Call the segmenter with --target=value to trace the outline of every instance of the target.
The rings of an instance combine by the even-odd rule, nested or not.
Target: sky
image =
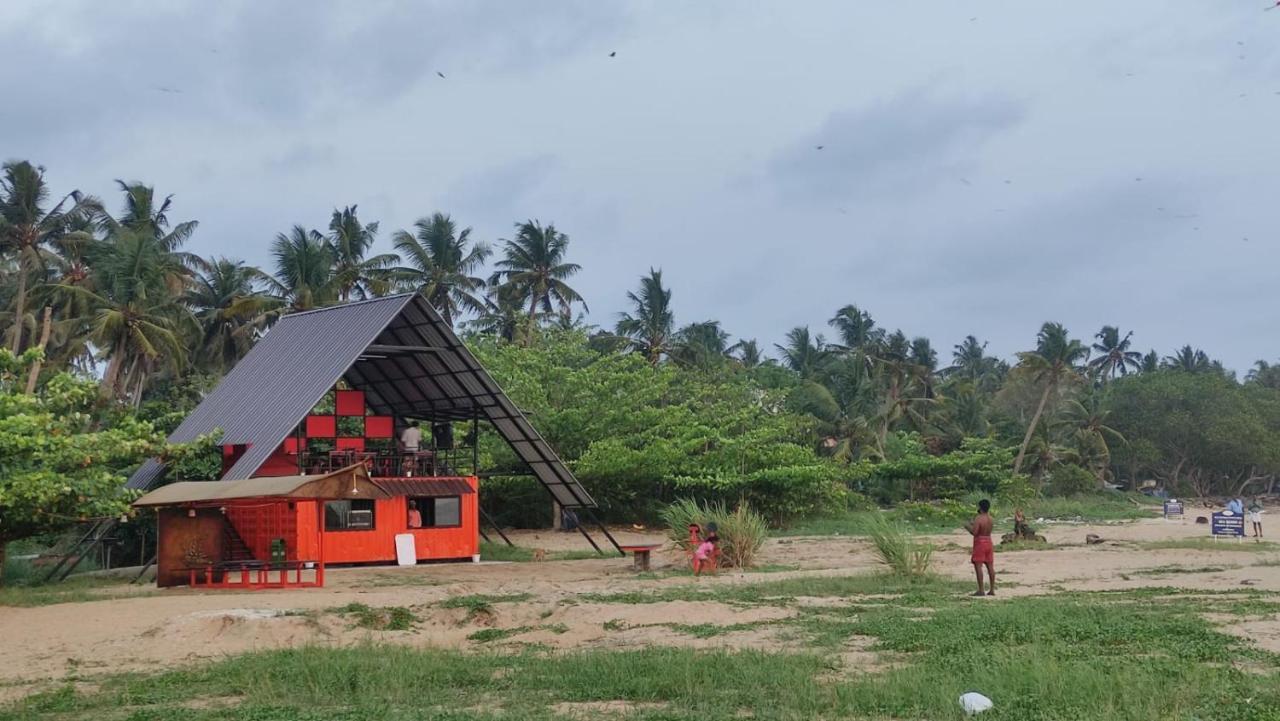
[[[1059,321],[1084,340],[1106,323],[1133,332],[1134,347],[1167,355],[1188,342],[1242,373],[1258,359],[1280,360],[1280,241],[1276,185],[1280,163],[1280,11],[1265,12],[1268,0],[1081,0],[1057,3],[987,0],[946,3],[807,1],[602,2],[595,0],[424,2],[130,2],[4,0],[0,10],[0,157],[42,164],[56,193],[78,189],[121,205],[113,179],[140,180],[175,198],[171,220],[200,220],[188,251],[243,259],[270,268],[270,241],[295,224],[324,229],[333,208],[356,204],[364,221],[380,221],[380,249],[389,250],[391,233],[439,210],[496,247],[525,218],[551,222],[570,237],[569,259],[584,266],[572,283],[590,304],[588,322],[611,329],[641,275],[661,267],[680,324],[716,318],[730,334],[770,347],[802,324],[835,340],[826,320],[850,302],[870,312],[880,326],[930,338],[946,364],[952,346],[971,333],[1004,358],[1031,347],[1042,322]]]

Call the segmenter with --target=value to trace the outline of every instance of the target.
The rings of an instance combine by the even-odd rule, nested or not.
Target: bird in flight
[[[611,58],[616,56],[616,51],[613,51],[609,53],[609,57],[611,57]]]
[[[816,150],[823,150],[825,146],[823,145],[819,145],[815,146]]]
[[[445,79],[446,76],[445,76],[442,72],[438,71],[436,73],[441,79]]]
[[[179,89],[163,86],[157,86],[155,89],[161,92],[168,93],[180,93],[183,92]]]

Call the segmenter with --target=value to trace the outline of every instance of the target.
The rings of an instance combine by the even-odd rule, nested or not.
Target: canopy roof
[[[595,507],[595,502],[555,453],[422,295],[409,293],[283,316],[169,437],[170,442],[185,443],[222,428],[224,444],[248,446],[242,456],[225,474],[223,480],[250,479],[339,379],[365,392],[365,401],[373,413],[433,421],[488,420],[560,505],[568,507]],[[164,466],[153,459],[142,466],[127,483],[130,488],[150,489],[163,476]]]
[[[373,482],[362,464],[357,464],[327,474],[277,477],[264,477],[233,481],[198,481],[178,482],[161,487],[144,495],[131,505],[138,507],[152,507],[181,505],[205,502],[222,502],[246,499],[264,498],[305,500],[310,499],[336,500],[341,499],[388,499],[391,494]]]

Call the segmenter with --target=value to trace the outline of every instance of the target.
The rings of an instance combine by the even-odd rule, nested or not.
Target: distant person
[[[416,501],[410,500],[408,503],[408,527],[412,529],[421,528],[422,526],[422,518],[421,513],[417,507]]]
[[[710,530],[695,550],[693,567],[695,576],[700,576],[703,570],[714,570],[716,566],[715,560],[719,541],[718,535],[715,530]]]
[[[419,427],[419,423],[416,421],[410,421],[408,425],[401,433],[400,439],[402,447],[405,452],[416,453],[419,449],[421,444],[422,432]]]
[[[450,450],[454,448],[454,442],[452,428],[452,424],[448,422],[436,423],[432,425],[432,435],[435,447],[442,450]]]
[[[1248,507],[1248,520],[1252,525],[1253,537],[1258,538],[1263,538],[1261,518],[1263,508],[1258,498],[1254,497]]]
[[[990,500],[983,499],[978,502],[978,515],[965,527],[973,537],[973,545],[971,558],[975,571],[977,583],[977,591],[972,595],[977,596],[995,596],[994,547],[991,536],[993,525],[993,520],[990,515]],[[983,575],[982,569],[985,564],[989,578],[989,589],[984,593]]]
[[[1244,516],[1244,508],[1243,501],[1237,497],[1231,499],[1227,504],[1226,509],[1236,515]]]

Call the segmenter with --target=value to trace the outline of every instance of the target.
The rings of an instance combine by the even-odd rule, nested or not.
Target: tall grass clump
[[[733,511],[729,511],[723,503],[705,503],[690,499],[681,499],[666,507],[661,513],[662,521],[666,526],[670,539],[683,550],[690,551],[688,525],[695,524],[705,528],[710,523],[715,523],[720,541],[721,565],[727,567],[747,568],[754,565],[757,553],[768,536],[768,527],[764,517],[750,508],[744,503],[740,503]]]
[[[872,542],[876,558],[896,575],[907,577],[921,577],[929,574],[934,547],[931,543],[918,541],[901,526],[891,522],[881,515],[877,515],[869,524],[868,533]]]

